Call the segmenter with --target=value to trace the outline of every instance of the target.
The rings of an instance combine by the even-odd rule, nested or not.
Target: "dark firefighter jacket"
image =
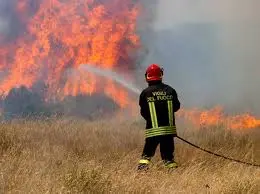
[[[176,134],[175,117],[174,113],[180,109],[180,103],[176,91],[170,86],[161,82],[151,82],[147,88],[142,91],[139,97],[140,112],[142,116],[146,121],[146,129],[145,133],[146,137],[151,137],[161,135]]]

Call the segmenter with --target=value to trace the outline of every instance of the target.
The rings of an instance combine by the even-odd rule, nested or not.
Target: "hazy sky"
[[[166,74],[165,79],[177,89],[181,98],[185,105],[194,106],[212,106],[215,104],[224,104],[228,109],[235,110],[252,110],[256,112],[260,112],[260,105],[259,101],[260,91],[260,12],[260,0],[165,0],[158,0],[158,4],[156,8],[157,17],[153,27],[155,31],[153,40],[146,43],[151,52],[143,63],[145,67],[150,63],[159,63],[164,66]]]
[[[211,0],[158,0],[157,15],[158,13],[157,23],[156,27],[161,29],[174,27],[175,25],[185,23],[219,22],[223,23],[238,22],[251,22],[260,21],[260,18],[258,12],[260,4],[259,0]]]

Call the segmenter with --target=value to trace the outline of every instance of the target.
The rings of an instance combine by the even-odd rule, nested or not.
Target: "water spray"
[[[122,76],[115,72],[109,71],[111,70],[106,70],[99,68],[98,67],[86,64],[83,64],[79,66],[79,70],[81,70],[91,72],[96,74],[97,75],[102,76],[106,78],[109,78],[113,80],[123,86],[137,95],[139,95],[141,91],[138,87],[124,79],[123,76]],[[260,165],[258,164],[247,162],[232,158],[219,154],[213,152],[203,148],[188,141],[181,137],[177,135],[176,137],[179,139],[195,148],[208,153],[215,156],[228,160],[239,163],[244,164],[249,166],[260,167]]]
[[[125,81],[124,77],[119,74],[115,72],[113,72],[109,70],[102,69],[96,66],[85,64],[83,64],[79,66],[79,70],[82,70],[91,72],[96,74],[97,75],[102,76],[106,78],[110,78],[114,81],[118,83],[124,87],[131,91],[137,95],[139,95],[141,91],[141,89],[134,85],[135,84],[129,83],[126,79]]]

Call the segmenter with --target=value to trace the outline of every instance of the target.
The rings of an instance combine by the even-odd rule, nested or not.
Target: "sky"
[[[175,87],[184,105],[189,106],[209,107],[217,105],[223,105],[227,110],[234,111],[251,111],[255,113],[260,113],[260,105],[259,101],[260,91],[260,37],[260,1],[256,0],[191,0],[158,0],[154,10],[156,14],[155,20],[153,23],[153,40],[144,42],[149,49],[149,55],[144,59],[143,66],[145,67],[151,63],[158,63],[164,67],[165,71],[165,81]]]

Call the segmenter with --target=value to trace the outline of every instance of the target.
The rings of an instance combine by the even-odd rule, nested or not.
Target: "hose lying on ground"
[[[186,143],[198,149],[208,153],[212,155],[226,159],[232,161],[247,165],[251,166],[260,167],[260,164],[256,164],[248,162],[242,161],[240,160],[227,157],[213,152],[205,149],[190,142],[182,138],[183,137],[176,136],[177,138]]]

